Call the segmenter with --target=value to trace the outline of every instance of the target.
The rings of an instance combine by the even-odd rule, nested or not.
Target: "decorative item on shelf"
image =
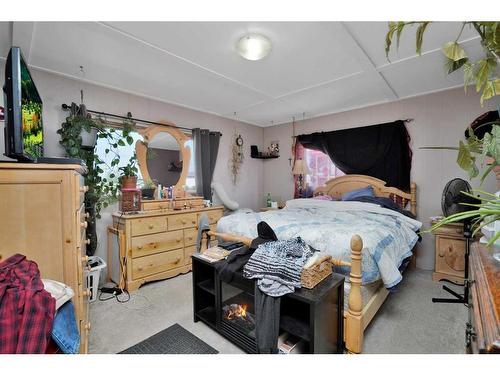
[[[277,158],[279,157],[279,153],[275,153],[271,152],[271,148],[270,147],[268,152],[262,152],[258,151],[258,146],[254,145],[252,145],[251,148],[251,157],[257,159],[270,159]]]
[[[141,190],[136,188],[137,189],[128,189],[126,188],[121,190],[121,198],[119,202],[119,210],[122,212],[136,212],[141,210]]]
[[[142,199],[149,200],[153,200],[154,198],[154,194],[156,189],[156,185],[154,181],[151,179],[147,179],[143,181],[141,190],[142,194]]]
[[[235,139],[234,143],[232,147],[232,157],[230,161],[231,166],[232,179],[233,185],[236,185],[238,175],[242,164],[244,159],[243,148],[243,143],[244,145],[243,139],[239,133],[238,135],[234,134]]]
[[[269,154],[272,156],[279,156],[279,142],[277,141],[272,141],[270,146],[269,149]]]
[[[295,162],[294,167],[292,171],[293,175],[297,175],[298,177],[297,185],[298,185],[299,196],[302,196],[303,191],[305,191],[304,178],[304,176],[310,174],[310,171],[306,162],[302,159],[297,159]]]

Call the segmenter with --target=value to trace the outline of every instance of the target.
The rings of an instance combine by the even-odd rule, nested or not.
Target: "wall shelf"
[[[272,159],[279,158],[279,155],[251,155],[251,158],[258,159]]]

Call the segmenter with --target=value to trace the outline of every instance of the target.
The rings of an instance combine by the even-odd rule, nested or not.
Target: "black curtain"
[[[195,163],[195,174],[197,194],[205,199],[211,200],[212,198],[211,184],[216,163],[221,133],[219,132],[212,132],[206,129],[195,128],[192,132],[193,136],[193,140]]]
[[[334,164],[346,174],[360,174],[367,175],[384,180],[388,186],[393,186],[406,191],[410,190],[410,176],[412,153],[409,144],[410,138],[403,120],[388,123],[328,132],[319,132],[311,134],[298,136],[297,140],[306,148],[321,151],[329,155]]]

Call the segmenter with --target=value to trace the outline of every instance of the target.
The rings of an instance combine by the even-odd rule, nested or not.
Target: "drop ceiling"
[[[391,101],[459,86],[464,82],[459,72],[447,76],[443,68],[444,57],[440,48],[445,41],[454,40],[462,24],[455,22],[432,23],[425,34],[422,57],[415,54],[415,30],[405,30],[398,51],[391,52],[390,62],[385,58],[384,41],[387,26],[385,22],[102,22],[0,22],[0,58],[5,58],[12,44],[20,46],[30,66],[82,80],[80,66],[84,67],[86,81],[147,97],[230,118],[236,118],[241,121],[264,127],[291,121],[292,117],[308,118]],[[248,32],[263,33],[274,43],[269,57],[259,61],[248,61],[237,55],[234,46],[236,41]],[[481,53],[479,39],[473,31],[466,28],[460,37],[465,49],[472,57]]]

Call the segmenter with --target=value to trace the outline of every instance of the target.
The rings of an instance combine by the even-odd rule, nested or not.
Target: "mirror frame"
[[[147,127],[143,129],[138,129],[138,133],[142,135],[145,141],[137,141],[135,146],[137,159],[143,180],[151,179],[147,166],[147,143],[157,134],[163,132],[167,132],[175,138],[179,145],[179,150],[182,156],[182,170],[178,181],[175,186],[176,190],[181,189],[181,191],[186,183],[187,173],[188,175],[191,156],[190,148],[185,145],[186,141],[190,140],[192,137],[173,127],[172,124],[165,122],[165,126],[156,125]],[[162,120],[160,123],[164,123]]]

